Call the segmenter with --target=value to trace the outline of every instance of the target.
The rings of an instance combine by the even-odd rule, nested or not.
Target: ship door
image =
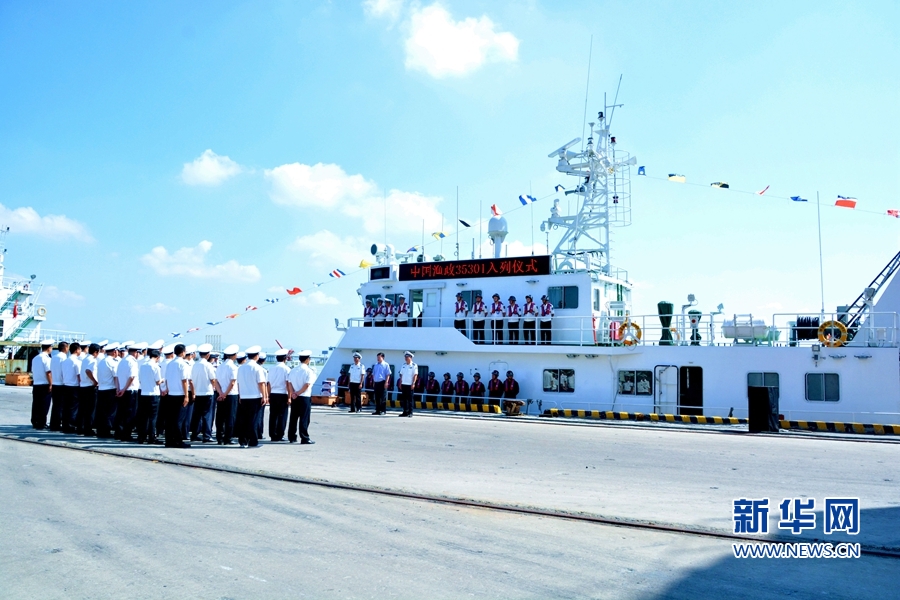
[[[427,288],[420,291],[422,295],[421,314],[422,326],[427,327],[437,327],[441,326],[441,288]],[[419,318],[418,313],[415,317]]]
[[[678,368],[674,365],[657,365],[654,369],[654,378],[655,382],[654,391],[654,410],[656,414],[676,414],[678,402]]]
[[[684,415],[703,415],[703,375],[701,367],[683,367],[679,368],[679,414]]]

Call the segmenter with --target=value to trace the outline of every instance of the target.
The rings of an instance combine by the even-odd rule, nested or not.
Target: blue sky
[[[387,240],[402,250],[420,241],[423,217],[428,231],[452,230],[458,185],[461,217],[477,220],[479,203],[513,209],[521,192],[544,198],[561,182],[547,153],[581,133],[589,43],[593,34],[588,114],[601,109],[603,91],[613,94],[620,73],[623,80],[612,132],[653,177],[682,172],[693,185],[633,177],[634,225],[615,231],[613,263],[628,270],[636,285],[635,312],[650,312],[664,298],[680,305],[687,293],[696,293],[702,310],[723,302],[727,313],[818,311],[820,300],[815,207],[774,197],[822,195],[826,308],[850,302],[898,249],[900,220],[882,216],[887,208],[900,208],[900,41],[900,5],[894,2],[691,3],[683,2],[380,2],[0,2],[0,222],[9,225],[7,274],[39,275],[50,328],[84,331],[94,338],[157,339],[257,306],[261,309],[188,337],[200,343],[206,333],[221,334],[226,343],[324,347],[337,341],[332,319],[358,315],[357,273],[333,282],[326,274],[335,267],[353,273],[371,243],[385,239],[383,197],[389,201]],[[530,211],[509,214],[511,252],[531,252]],[[728,181],[734,190],[770,189],[765,197],[708,188],[712,181]],[[859,198],[858,211],[831,208],[837,194]],[[551,197],[535,204],[535,223],[548,215]],[[305,292],[288,300],[282,289],[295,285]],[[460,244],[471,253],[471,233]]]

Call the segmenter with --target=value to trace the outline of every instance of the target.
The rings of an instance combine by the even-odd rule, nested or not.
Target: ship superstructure
[[[896,422],[900,415],[900,286],[895,276],[900,255],[888,264],[856,301],[829,314],[726,315],[721,305],[714,311],[701,314],[692,295],[680,308],[661,301],[657,315],[632,315],[632,285],[625,270],[613,265],[609,228],[631,224],[630,170],[637,160],[618,147],[604,114],[615,107],[606,107],[590,125],[588,140],[577,138],[550,153],[558,172],[570,177],[568,184],[558,186],[559,195],[540,229],[561,233],[553,252],[545,256],[501,257],[500,246],[508,232],[506,220],[495,214],[487,230],[495,245],[494,258],[437,262],[420,252],[397,253],[391,245],[372,245],[376,264],[368,268],[368,280],[359,287],[360,313],[365,300],[391,299],[395,305],[402,293],[411,308],[410,327],[365,327],[361,315],[337,324],[344,335],[322,369],[321,379],[336,379],[357,350],[371,363],[381,350],[391,365],[400,365],[404,350],[414,350],[421,375],[462,372],[469,382],[476,371],[486,380],[493,371],[513,370],[531,414],[552,408],[716,416],[747,416],[749,386],[777,388],[781,414],[788,419],[843,421]],[[471,314],[461,330],[454,328],[454,302],[458,292],[470,307],[478,294],[487,302],[495,292],[503,299],[548,296],[555,309],[550,344],[510,344],[508,330],[523,325],[506,321],[502,344],[492,338],[490,325],[485,328],[486,344],[474,343]],[[562,214],[561,199],[576,200],[572,214]]]

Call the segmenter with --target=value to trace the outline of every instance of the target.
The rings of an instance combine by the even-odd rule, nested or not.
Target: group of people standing
[[[449,373],[444,373],[442,382],[438,382],[434,372],[428,372],[425,377],[421,377],[412,352],[404,353],[404,364],[400,366],[395,382],[390,367],[383,352],[378,352],[374,366],[366,368],[359,352],[354,352],[352,364],[342,370],[337,382],[338,396],[343,399],[348,394],[351,413],[362,411],[361,395],[365,391],[374,403],[374,415],[386,415],[386,403],[395,388],[399,395],[402,412],[400,416],[412,416],[415,402],[424,403],[451,402],[462,404],[467,407],[493,403],[502,405],[504,400],[516,400],[520,388],[512,371],[507,371],[505,380],[501,380],[499,371],[494,370],[486,384],[481,381],[481,374],[476,372],[470,385],[462,372],[457,373],[455,382]]]
[[[272,442],[283,441],[286,427],[289,441],[312,444],[308,431],[311,409],[311,396],[317,373],[309,366],[311,351],[297,353],[298,364],[291,369],[285,364],[290,351],[282,349],[276,353],[276,364],[268,371],[263,365],[267,357],[258,345],[241,352],[236,344],[227,346],[220,355],[208,344],[196,345],[126,342],[122,343],[58,342],[43,340],[39,352],[32,361],[33,392],[31,422],[33,428],[136,443],[161,444],[176,448],[190,448],[188,441],[210,443],[214,440],[221,445],[233,445],[236,436],[241,447],[257,447],[263,435],[264,407],[269,405],[269,432]]]

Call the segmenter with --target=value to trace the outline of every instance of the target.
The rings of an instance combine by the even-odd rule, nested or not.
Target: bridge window
[[[779,387],[779,373],[763,372],[756,372],[754,373],[748,373],[748,386]]]
[[[652,387],[653,375],[652,371],[644,371],[620,370],[618,373],[618,395],[636,395],[647,396],[652,395]]]
[[[387,279],[391,279],[391,269],[390,265],[385,267],[375,267],[370,269],[370,281]]]
[[[543,369],[543,392],[575,393],[575,374],[574,369]]]
[[[809,401],[815,401],[838,402],[840,399],[840,388],[839,375],[832,373],[806,373],[806,399]]]
[[[578,308],[578,286],[559,286],[548,288],[548,298],[553,306],[558,309],[574,309]]]

